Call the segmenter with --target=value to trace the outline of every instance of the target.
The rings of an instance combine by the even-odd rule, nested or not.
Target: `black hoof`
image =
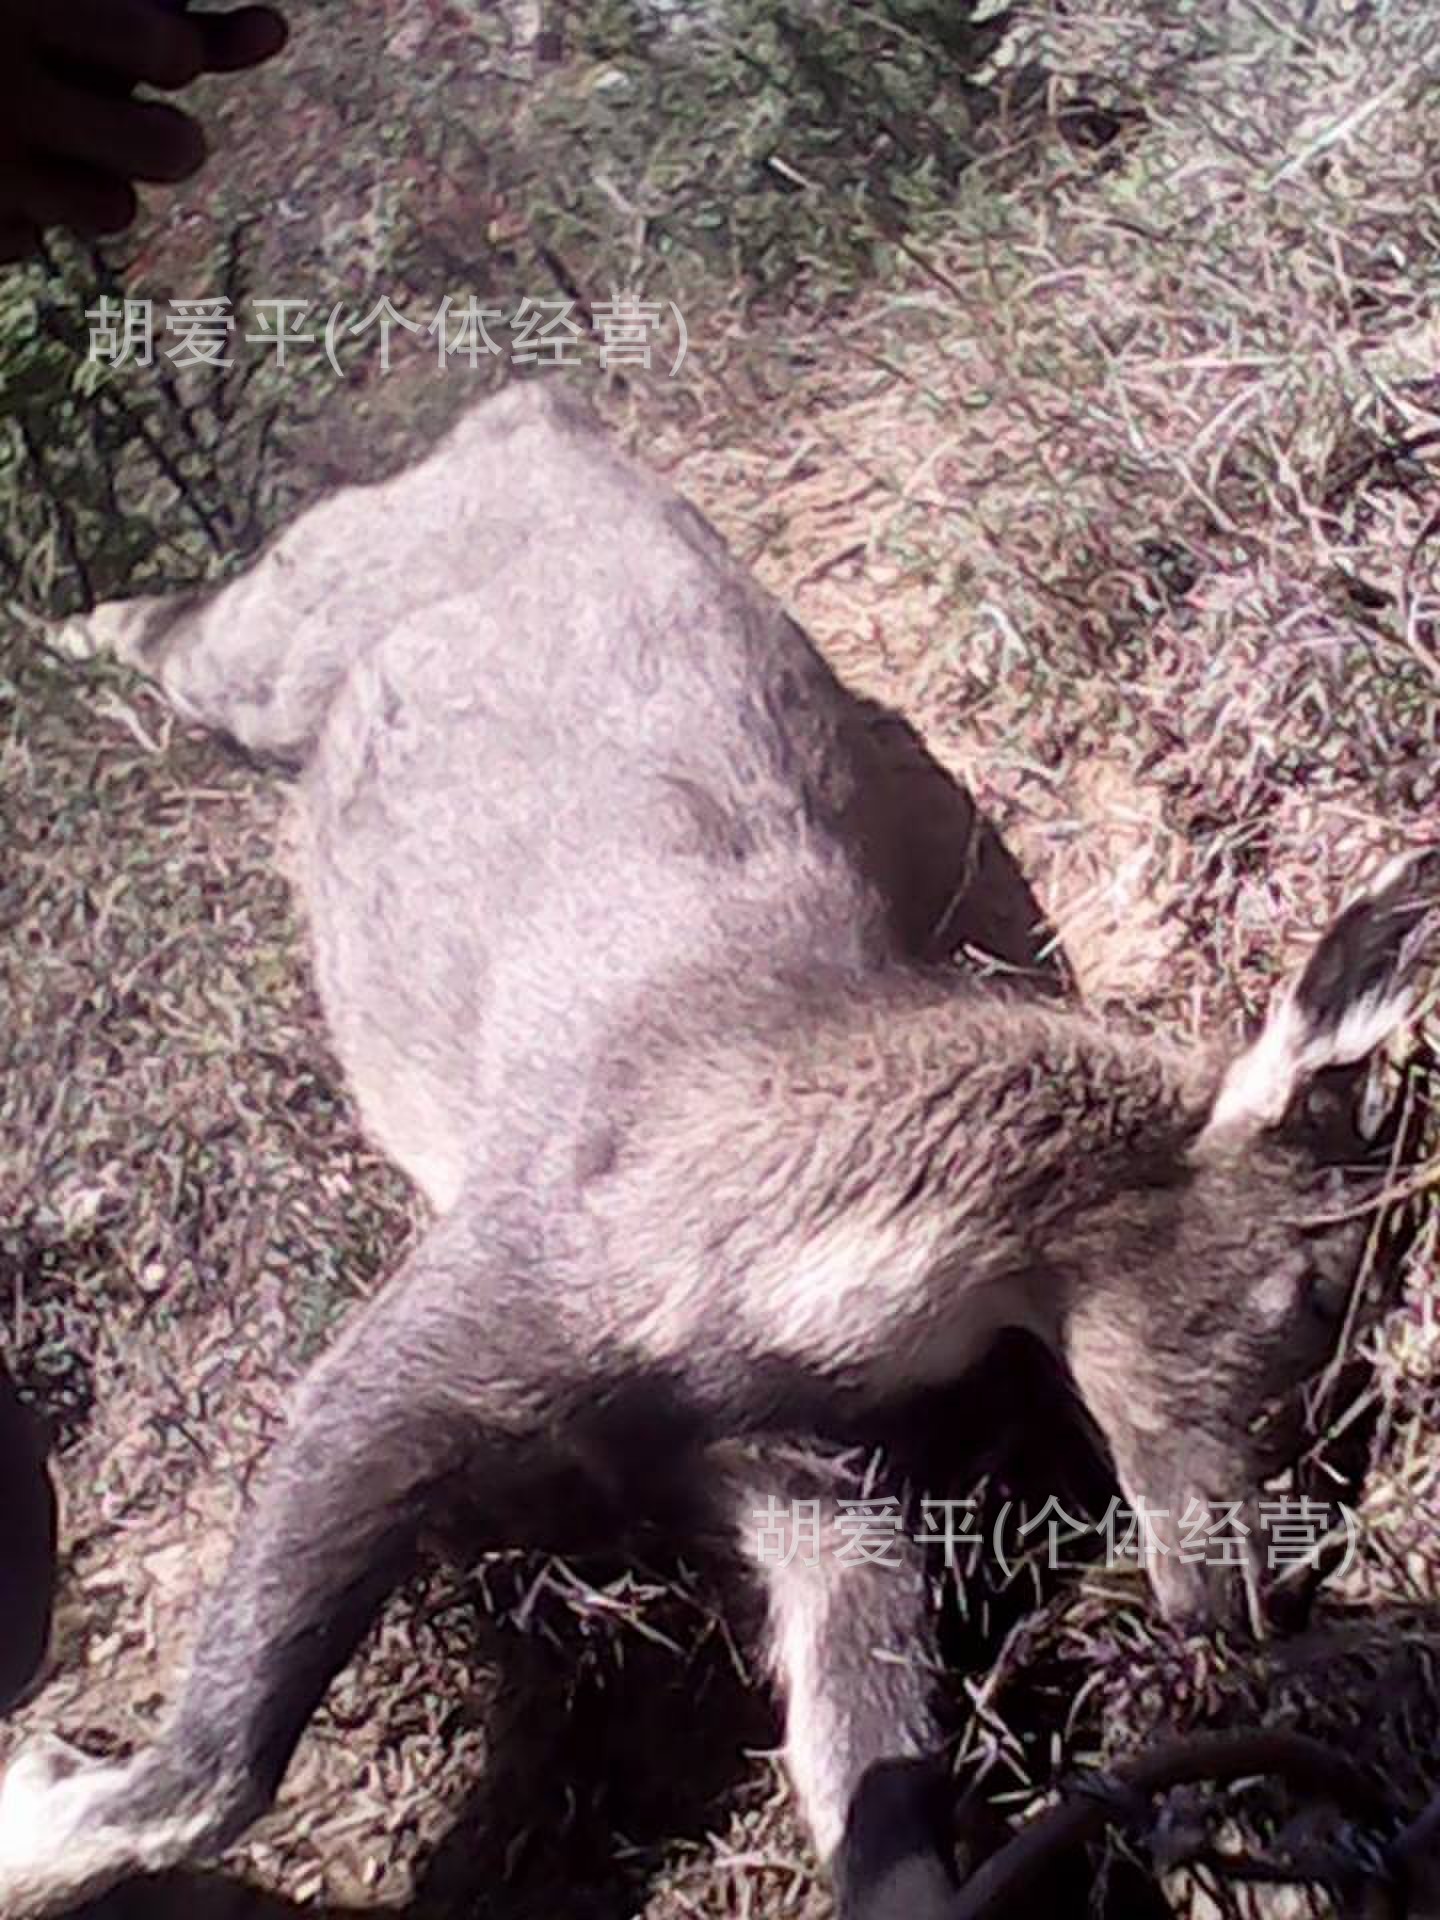
[[[956,1882],[951,1834],[951,1781],[940,1761],[911,1759],[879,1762],[867,1770],[851,1803],[835,1869],[839,1920],[943,1920],[955,1898]]]

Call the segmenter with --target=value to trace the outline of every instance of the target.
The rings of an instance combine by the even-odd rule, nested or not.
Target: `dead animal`
[[[902,720],[851,693],[694,510],[621,458],[578,403],[534,384],[482,404],[427,459],[398,478],[317,504],[223,589],[101,612],[95,631],[157,677],[177,709],[298,773],[295,867],[328,1020],[367,1127],[434,1204],[430,1231],[304,1382],[200,1625],[181,1699],[151,1747],[106,1765],[44,1741],[13,1760],[0,1793],[0,1911],[11,1920],[58,1910],[126,1876],[216,1853],[267,1807],[312,1711],[401,1573],[428,1511],[462,1485],[496,1545],[527,1537],[536,1489],[561,1470],[644,1501],[684,1483],[763,1584],[794,1787],[849,1920],[942,1915],[954,1875],[928,1763],[937,1746],[921,1548],[900,1540],[898,1569],[837,1552],[843,1479],[826,1474],[824,1446],[974,1367],[1000,1329],[1022,1327],[1061,1357],[1131,1500],[1153,1519],[1153,1586],[1167,1615],[1205,1622],[1256,1602],[1259,1572],[1175,1552],[1187,1516],[1246,1498],[1259,1482],[1255,1410],[1327,1351],[1363,1232],[1330,1191],[1306,1096],[1335,1063],[1363,1062],[1405,1014],[1440,888],[1440,851],[1402,860],[1343,911],[1244,1052],[1166,1045],[1030,988],[1034,912],[1004,850]],[[795,1499],[818,1502],[821,1552],[775,1562],[759,1521]],[[999,956],[1020,983],[981,983],[951,958],[961,946]]]

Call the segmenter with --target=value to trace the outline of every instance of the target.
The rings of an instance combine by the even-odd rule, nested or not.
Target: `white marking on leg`
[[[132,1873],[158,1871],[182,1863],[205,1838],[214,1825],[214,1809],[191,1807],[181,1814],[140,1824],[107,1819],[106,1807],[113,1808],[135,1774],[136,1762],[101,1764],[52,1738],[41,1738],[22,1750],[0,1778],[0,1913],[8,1920],[38,1920],[101,1892]]]
[[[799,1801],[822,1862],[831,1859],[842,1841],[851,1785],[845,1728],[820,1683],[820,1653],[825,1641],[832,1586],[845,1572],[835,1566],[833,1553],[823,1553],[818,1565],[771,1568],[771,1608],[775,1667],[786,1688],[786,1760]]]

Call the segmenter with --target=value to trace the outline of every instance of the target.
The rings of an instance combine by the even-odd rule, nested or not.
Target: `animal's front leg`
[[[777,1447],[748,1455],[717,1448],[735,1459],[731,1505],[744,1550],[767,1589],[771,1661],[785,1700],[787,1764],[814,1841],[836,1882],[840,1920],[944,1920],[955,1893],[948,1771],[939,1758],[940,1736],[932,1709],[936,1671],[931,1610],[919,1547],[907,1534],[899,1502],[865,1485],[844,1460]]]
[[[0,1783],[0,1915],[9,1920],[61,1912],[131,1874],[167,1869],[222,1849],[270,1803],[310,1714],[408,1562],[416,1531],[436,1495],[453,1476],[476,1476],[481,1494],[503,1500],[506,1479],[534,1457],[533,1436],[544,1420],[546,1339],[526,1323],[525,1289],[489,1283],[496,1250],[452,1214],[306,1378],[288,1429],[265,1468],[254,1504],[243,1518],[226,1574],[203,1611],[192,1661],[177,1710],[155,1744],[124,1763],[102,1765],[47,1742],[21,1752]]]

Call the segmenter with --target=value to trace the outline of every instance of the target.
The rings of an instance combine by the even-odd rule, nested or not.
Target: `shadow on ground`
[[[743,1752],[775,1746],[779,1735],[774,1713],[761,1691],[745,1682],[722,1635],[715,1635],[682,1661],[671,1648],[628,1636],[623,1657],[578,1677],[568,1649],[481,1623],[482,1655],[497,1677],[488,1764],[465,1801],[460,1817],[426,1864],[414,1897],[404,1908],[321,1905],[292,1901],[222,1872],[179,1873],[131,1883],[83,1909],[83,1920],[333,1920],[344,1913],[381,1912],[428,1920],[479,1912],[496,1920],[628,1920],[643,1907],[662,1859],[724,1825],[744,1771]]]

